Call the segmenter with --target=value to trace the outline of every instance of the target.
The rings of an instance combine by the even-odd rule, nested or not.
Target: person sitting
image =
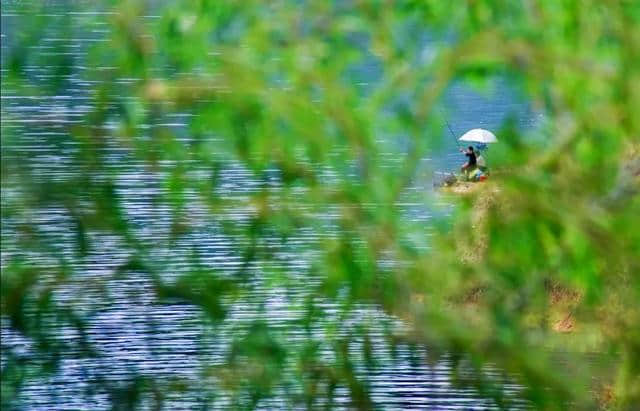
[[[469,146],[467,150],[460,149],[460,151],[464,153],[468,158],[467,162],[461,166],[461,172],[465,175],[467,175],[477,167],[477,160],[476,155],[472,146]]]

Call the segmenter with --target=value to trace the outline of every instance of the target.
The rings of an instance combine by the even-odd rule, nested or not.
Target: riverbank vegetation
[[[428,363],[446,355],[456,366],[455,383],[472,386],[499,407],[513,406],[500,381],[487,377],[486,367],[497,367],[523,388],[519,394],[535,409],[632,409],[640,403],[640,157],[640,3],[632,1],[567,0],[446,2],[425,0],[332,2],[180,1],[159,5],[125,0],[85,5],[91,13],[53,14],[32,3],[17,3],[18,22],[6,36],[2,60],[2,408],[18,406],[23,386],[61,372],[64,363],[101,357],[87,333],[94,319],[114,301],[108,286],[139,275],[149,282],[154,304],[184,303],[201,308],[201,327],[230,338],[221,363],[207,364],[196,380],[145,375],[125,381],[91,378],[94,392],[105,393],[114,408],[135,408],[166,401],[199,386],[228,396],[234,408],[254,408],[275,397],[288,407],[331,407],[337,389],[347,392],[354,408],[376,408],[360,366],[375,367],[368,322],[356,320],[362,307],[375,307],[404,321],[401,329],[387,328],[386,345],[426,347]],[[443,139],[442,97],[454,83],[484,89],[500,78],[528,99],[541,121],[525,131],[506,121],[492,150],[492,167],[504,170],[471,195],[452,196],[454,215],[432,219],[435,233],[406,215],[402,205],[423,158],[432,154]],[[78,121],[67,121],[77,107],[71,100],[39,119],[18,118],[3,101],[54,97],[82,80],[90,106]],[[84,36],[82,24],[97,22],[103,27],[81,61],[71,53],[43,54],[42,32],[55,39]],[[180,248],[206,226],[232,248],[229,258],[242,262],[230,269],[196,246]],[[147,199],[154,211],[170,220],[169,229],[150,240],[145,234],[154,220],[140,220],[126,200],[151,186]],[[298,313],[282,329],[270,325],[267,307],[276,294]],[[232,312],[250,303],[260,308],[248,315],[248,326],[234,326]],[[33,130],[47,136],[45,156],[29,151]],[[97,256],[117,266],[105,266],[100,279],[85,280]],[[132,173],[143,173],[147,186],[126,189],[121,178]],[[357,80],[367,62],[372,86],[364,90]],[[289,329],[305,330],[303,342],[287,339]],[[228,176],[235,171],[247,176],[243,184],[231,184]],[[189,119],[182,130],[170,126],[178,114]],[[320,240],[307,244],[296,240],[310,233]],[[47,210],[61,217],[56,223],[41,217]],[[17,334],[20,347],[7,345]],[[433,198],[419,197],[430,208]]]

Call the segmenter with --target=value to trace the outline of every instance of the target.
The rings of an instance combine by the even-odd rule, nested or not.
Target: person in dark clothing
[[[460,149],[460,151],[464,153],[468,158],[467,162],[461,167],[461,172],[463,173],[467,173],[471,171],[476,168],[477,164],[477,160],[475,152],[472,146],[469,146],[467,150]]]

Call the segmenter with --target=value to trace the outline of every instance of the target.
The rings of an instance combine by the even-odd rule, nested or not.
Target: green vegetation
[[[443,1],[262,1],[175,1],[154,11],[162,16],[150,21],[143,1],[115,1],[104,5],[115,12],[87,18],[106,22],[108,41],[91,47],[81,76],[92,83],[93,106],[84,118],[47,143],[67,159],[65,177],[50,172],[54,166],[22,151],[27,137],[9,126],[10,110],[2,107],[2,325],[24,336],[42,354],[37,362],[3,353],[2,406],[10,407],[21,386],[33,378],[57,372],[61,359],[97,355],[83,331],[94,313],[78,309],[86,293],[108,294],[104,284],[83,283],[83,266],[108,238],[127,250],[125,262],[107,275],[120,282],[132,273],[144,273],[160,302],[182,301],[202,307],[203,326],[216,328],[236,305],[245,304],[256,281],[286,295],[306,283],[312,290],[296,306],[304,315],[290,326],[308,330],[305,342],[292,344],[257,315],[250,327],[236,329],[226,364],[209,367],[201,379],[234,397],[237,408],[253,408],[283,385],[302,387],[278,392],[291,407],[329,404],[337,386],[347,388],[356,408],[375,407],[353,361],[375,366],[366,322],[346,333],[343,325],[363,303],[377,306],[408,324],[408,332],[389,331],[389,344],[406,343],[429,347],[430,361],[445,352],[476,371],[458,382],[475,386],[499,405],[510,407],[496,383],[485,378],[481,368],[488,363],[508,372],[524,387],[522,395],[537,409],[595,408],[632,409],[640,403],[640,115],[640,2],[620,0],[467,1],[457,4]],[[424,225],[406,219],[399,204],[422,159],[441,141],[440,97],[454,81],[485,88],[495,78],[507,79],[544,115],[545,123],[527,136],[506,123],[492,152],[493,187],[463,197],[452,220],[438,222],[428,250],[420,247],[427,235]],[[51,96],[65,87],[73,62],[64,55],[54,62],[34,49],[54,18],[61,36],[83,29],[25,6],[25,11],[3,64],[2,95]],[[144,240],[123,205],[127,195],[117,188],[128,164],[135,164],[159,180],[153,207],[170,211],[171,227],[166,239]],[[231,275],[203,263],[202,251],[178,252],[176,246],[206,223],[218,226],[244,264]],[[185,381],[139,379],[121,396],[113,396],[114,406],[133,407],[146,395],[157,400],[185,389]],[[317,234],[318,242],[295,250],[311,260],[306,273],[282,270],[280,248],[293,247],[288,240],[305,229]],[[375,60],[381,74],[365,97],[349,77],[350,70],[365,59]],[[240,165],[248,170],[257,188],[249,193],[224,193],[224,170]],[[61,209],[73,233],[48,230],[35,214],[43,209]],[[190,113],[187,138],[158,121],[172,113]],[[158,246],[175,251],[171,257],[189,264],[177,278],[170,260],[156,256]],[[439,45],[425,58],[419,34],[431,34]],[[56,330],[76,330],[78,339],[71,345],[56,338]],[[249,221],[239,225],[229,210],[248,209]],[[49,75],[35,78],[24,68],[41,65]],[[340,307],[334,318],[323,310],[327,301]],[[411,141],[401,151],[393,141],[398,134]],[[605,360],[595,363],[587,360],[588,352],[599,352]],[[72,298],[58,299],[59,290],[79,290]],[[208,211],[202,218],[192,215],[193,203]],[[321,217],[329,210],[339,215],[330,223]],[[333,361],[322,361],[321,350],[329,348]],[[379,153],[398,150],[394,159]],[[114,149],[126,160],[112,160]],[[310,331],[322,327],[325,338]]]

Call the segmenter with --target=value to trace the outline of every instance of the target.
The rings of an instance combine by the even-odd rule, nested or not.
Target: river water
[[[52,249],[74,261],[73,269],[77,279],[54,296],[59,302],[71,302],[89,317],[86,333],[99,354],[90,358],[75,358],[73,350],[79,337],[73,330],[57,329],[56,340],[70,347],[58,370],[50,375],[29,380],[14,397],[15,409],[53,410],[58,409],[108,409],[123,393],[123,388],[135,375],[169,380],[177,376],[190,382],[186,390],[165,397],[165,409],[229,408],[231,400],[202,377],[207,367],[223,363],[233,333],[259,317],[281,332],[290,344],[306,339],[303,331],[294,326],[300,315],[305,293],[314,283],[302,279],[297,286],[280,289],[256,283],[241,303],[234,304],[223,323],[214,325],[203,322],[199,308],[182,304],[159,304],[155,299],[150,279],[141,273],[114,278],[113,273],[130,257],[116,239],[103,234],[92,239],[98,245],[86,257],[74,260],[72,223],[63,209],[47,208],[33,211],[29,218],[55,242]],[[102,41],[109,29],[103,18],[109,11],[77,12],[73,2],[49,2],[46,12],[54,23],[62,20],[72,28],[64,38],[57,29],[30,46],[41,56],[54,62],[66,57],[74,62],[63,90],[55,94],[13,95],[2,87],[3,129],[21,136],[19,142],[3,140],[3,155],[24,156],[35,163],[34,175],[63,180],[76,171],[69,167],[65,152],[73,154],[73,142],[60,147],[70,125],[81,124],[94,103],[89,91],[94,84],[83,77],[85,55],[90,44]],[[379,364],[374,370],[359,364],[359,373],[367,377],[374,402],[380,409],[494,409],[493,401],[482,398],[475,390],[452,384],[452,360],[446,354],[430,365],[424,361],[426,350],[400,345],[393,356],[383,337],[385,327],[400,328],[404,325],[382,314],[377,308],[364,306],[348,317],[345,331],[360,323],[368,325]],[[192,236],[169,246],[170,210],[156,205],[153,199],[165,190],[154,176],[114,148],[109,166],[119,173],[116,190],[124,202],[125,214],[142,240],[158,244],[154,256],[165,263],[167,271],[181,272],[189,263],[188,257],[194,248],[205,257],[201,263],[230,273],[244,263],[218,226],[209,223],[204,209],[195,206],[190,209],[190,218],[204,222]],[[471,128],[497,129],[506,117],[513,114],[521,126],[528,127],[536,121],[528,107],[504,83],[497,81],[492,91],[482,94],[458,84],[449,88],[444,99],[453,132],[458,135]],[[310,257],[304,258],[319,234],[303,230],[289,238],[289,248],[280,251],[278,268],[291,273],[307,271]],[[247,196],[261,187],[246,169],[230,162],[220,175],[221,196]],[[8,74],[6,57],[23,29],[16,1],[2,1],[2,77]],[[15,357],[32,359],[37,356],[30,342],[10,329],[4,317],[2,323],[2,367],[6,366],[8,353]],[[440,150],[422,161],[428,169],[452,171],[464,160],[452,139],[445,134]],[[2,217],[2,265],[21,252],[9,240],[18,222]],[[408,216],[428,227],[434,212],[419,201],[407,201]],[[284,408],[283,398],[287,389],[296,390],[294,381],[289,388],[285,380],[272,399],[259,402],[262,409]],[[165,126],[185,134],[191,117],[186,114],[175,114],[163,119]],[[46,80],[51,74],[46,62],[25,66],[26,73],[36,80]],[[250,221],[250,210],[230,208],[222,211],[240,227]],[[366,89],[376,78],[375,69],[362,68],[354,81]],[[349,408],[347,388],[338,386],[334,408]],[[418,192],[431,190],[429,177],[416,179],[411,190]],[[323,308],[328,317],[339,315],[338,308],[328,304]],[[487,368],[486,373],[501,381],[506,379],[499,370]],[[517,398],[518,386],[506,383],[507,394]],[[515,400],[513,407],[526,407],[525,402]],[[447,213],[451,206],[444,204],[439,212]],[[152,408],[152,402],[143,402],[141,408]],[[151,14],[144,19],[151,21],[159,17]],[[324,235],[332,236],[331,230],[325,230]],[[3,188],[3,196],[12,194]],[[260,272],[260,265],[250,268]]]

